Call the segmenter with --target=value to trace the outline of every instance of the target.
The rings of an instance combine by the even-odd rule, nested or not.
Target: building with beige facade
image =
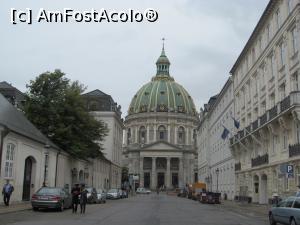
[[[108,166],[108,179],[106,175],[102,181],[105,185],[105,189],[110,188],[121,188],[122,162],[122,154],[123,132],[123,120],[121,117],[121,107],[113,99],[110,95],[104,93],[97,89],[83,95],[86,102],[87,109],[94,118],[102,121],[106,124],[109,131],[105,139],[101,144],[103,148],[102,152],[106,160],[105,163],[109,164],[103,168],[105,171],[107,166]],[[95,171],[102,168],[102,164],[95,167]],[[100,179],[98,175],[98,179]]]
[[[170,76],[169,71],[170,63],[163,48],[162,52],[156,63],[157,72],[150,82],[142,86],[134,96],[129,107],[128,114],[125,120],[125,138],[124,153],[125,157],[124,162],[129,170],[129,174],[135,174],[139,175],[139,185],[145,187],[153,189],[164,186],[168,189],[178,187],[182,187],[186,184],[192,184],[195,180],[195,162],[197,158],[196,145],[196,130],[198,122],[198,115],[194,104],[192,98],[182,86],[175,82],[173,77]]]
[[[234,173],[234,159],[231,153],[228,140],[229,134],[225,135],[224,140],[221,136],[225,128],[230,132],[233,132],[233,119],[232,119],[234,110],[233,97],[233,83],[231,77],[230,77],[218,95],[211,97],[208,103],[204,105],[204,109],[201,109],[200,116],[200,121],[198,129],[198,169],[199,181],[207,183],[207,190],[221,193],[222,197],[232,200],[234,197],[235,180]]]
[[[271,200],[273,193],[283,197],[293,194],[297,190],[296,186],[300,184],[300,103],[299,62],[300,4],[300,0],[271,0],[265,10],[244,48],[231,70],[234,83],[234,118],[240,122],[240,128],[235,130],[235,135],[231,140],[231,147],[235,160],[236,196],[251,198],[253,202],[264,204]],[[292,165],[294,171],[287,176],[287,165]]]

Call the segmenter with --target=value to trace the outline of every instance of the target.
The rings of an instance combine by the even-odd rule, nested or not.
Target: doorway
[[[178,173],[172,173],[172,184],[173,188],[178,188]]]
[[[31,196],[31,189],[33,186],[32,182],[33,178],[32,176],[33,172],[33,165],[34,161],[33,161],[32,157],[27,157],[25,161],[24,175],[23,188],[22,200],[25,201],[29,201]]]
[[[150,173],[149,172],[145,172],[144,175],[144,187],[146,188],[150,188]]]
[[[157,180],[157,186],[160,187],[164,186],[165,184],[164,178],[165,179],[164,173],[158,173]]]

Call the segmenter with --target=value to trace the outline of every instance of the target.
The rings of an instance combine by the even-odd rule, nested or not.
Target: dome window
[[[167,131],[165,127],[166,126],[161,125],[160,127],[159,125],[158,132],[158,138],[156,139],[162,140],[166,140],[167,138]]]
[[[156,111],[161,112],[167,112],[168,110],[167,106],[165,104],[161,104],[159,105],[158,106],[158,110]]]
[[[149,92],[145,92],[144,95],[147,96],[149,95]]]
[[[178,112],[183,113],[185,112],[185,110],[183,106],[178,106]]]
[[[161,91],[160,94],[163,95],[165,94],[165,91]]]
[[[181,96],[181,93],[179,92],[175,94],[178,96]]]
[[[140,108],[140,112],[146,112],[147,110],[147,105],[142,105]]]

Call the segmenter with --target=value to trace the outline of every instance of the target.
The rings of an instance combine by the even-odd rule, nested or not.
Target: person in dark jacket
[[[9,182],[9,180],[6,180],[6,184],[3,187],[2,192],[4,204],[7,206],[9,206],[9,203],[11,195],[14,190],[13,184],[12,186]]]
[[[73,213],[77,213],[77,210],[79,201],[80,189],[79,184],[74,184],[76,185],[72,188],[71,192],[72,196],[72,211]]]
[[[81,214],[85,214],[86,207],[87,201],[87,195],[88,191],[86,189],[84,184],[82,184],[81,189],[80,196],[81,194],[80,199],[80,204]]]

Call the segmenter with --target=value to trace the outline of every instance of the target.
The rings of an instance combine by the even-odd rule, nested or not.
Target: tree
[[[108,131],[106,124],[93,118],[87,111],[84,104],[84,101],[81,95],[85,89],[85,87],[77,81],[73,82],[66,78],[64,73],[59,70],[55,70],[54,72],[46,72],[38,76],[35,80],[31,80],[27,86],[26,101],[24,110],[27,117],[38,129],[53,141],[57,146],[78,157],[85,158],[90,157],[94,158],[102,155],[101,151],[103,148],[101,143],[107,135]]]

